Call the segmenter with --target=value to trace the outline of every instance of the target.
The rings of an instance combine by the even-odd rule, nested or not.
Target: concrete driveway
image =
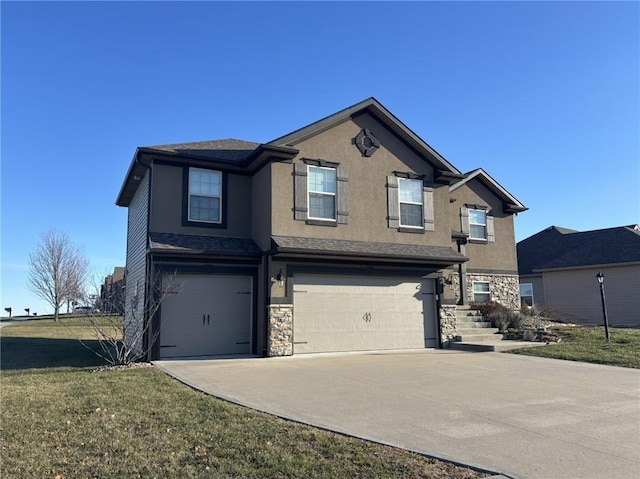
[[[505,474],[516,478],[565,479],[640,478],[640,374],[639,370],[495,353],[422,350],[409,352],[298,356],[286,358],[157,361],[157,365],[179,380],[205,392],[255,409],[316,426]]]

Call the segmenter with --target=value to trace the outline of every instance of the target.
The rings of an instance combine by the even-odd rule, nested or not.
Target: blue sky
[[[482,167],[530,209],[515,220],[518,241],[552,225],[584,230],[640,223],[640,2],[411,2],[407,3],[143,2],[0,2],[1,12],[1,307],[13,306],[15,315],[27,307],[41,314],[52,310],[25,289],[28,256],[41,232],[53,226],[64,231],[85,251],[95,272],[102,274],[125,262],[126,210],[113,204],[136,147],[231,137],[259,142],[269,141],[373,95],[462,172]]]

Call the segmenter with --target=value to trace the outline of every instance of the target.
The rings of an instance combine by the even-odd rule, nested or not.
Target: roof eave
[[[481,168],[479,168],[466,174],[463,180],[456,182],[448,188],[451,193],[470,181],[476,178],[501,198],[504,204],[504,211],[508,213],[520,213],[529,209],[524,205]]]
[[[149,166],[149,162],[145,163],[140,156],[140,148],[137,148],[130,165],[116,200],[116,206],[128,207],[131,200],[137,189],[140,182],[144,176],[146,170]]]
[[[418,262],[421,264],[429,264],[441,266],[450,266],[454,264],[460,264],[469,260],[469,258],[463,257],[434,257],[403,255],[391,255],[336,251],[316,250],[282,247],[275,247],[274,255],[284,255],[288,256],[293,255],[307,258],[317,256],[325,259],[329,259],[333,257],[341,259],[350,258],[358,260],[366,259],[369,260],[374,260],[382,262],[391,262],[395,261],[402,262]]]

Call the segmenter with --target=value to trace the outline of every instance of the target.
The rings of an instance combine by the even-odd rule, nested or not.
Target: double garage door
[[[173,292],[161,303],[160,358],[236,354],[245,354],[251,352],[252,284],[252,278],[248,276],[188,275],[177,275],[174,281]]]
[[[294,354],[320,352],[421,348],[437,346],[435,287],[433,279],[319,275],[295,275],[294,280]]]

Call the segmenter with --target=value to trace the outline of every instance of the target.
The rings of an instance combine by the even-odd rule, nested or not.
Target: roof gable
[[[503,201],[505,213],[516,213],[525,211],[528,209],[487,173],[481,168],[479,168],[464,175],[465,177],[461,180],[453,184],[449,188],[450,192],[454,191],[471,181],[475,179],[479,181]]]
[[[354,118],[364,113],[369,113],[419,154],[429,160],[439,171],[439,177],[459,179],[462,175],[457,169],[374,98],[371,97],[367,99],[324,118],[269,142],[268,145],[273,145],[294,147],[299,143],[324,132],[339,124]]]

